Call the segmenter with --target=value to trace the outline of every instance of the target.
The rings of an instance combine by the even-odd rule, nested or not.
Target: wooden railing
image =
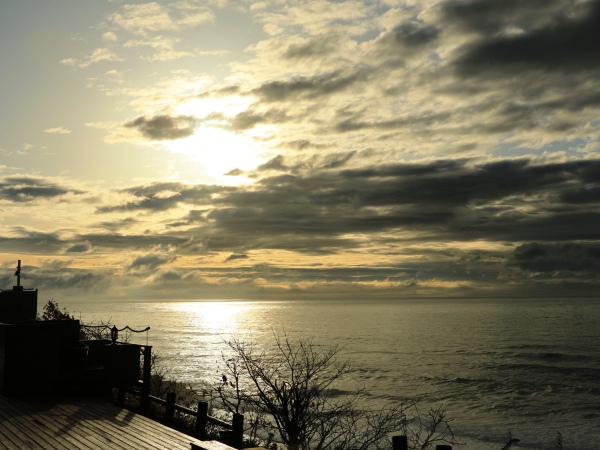
[[[142,379],[137,382],[138,389],[123,386],[119,387],[117,398],[117,404],[124,406],[126,392],[140,397],[140,409],[143,414],[148,413],[150,402],[157,403],[165,407],[163,421],[165,425],[170,426],[174,425],[176,411],[190,416],[195,417],[194,436],[200,439],[207,439],[207,424],[211,423],[226,430],[226,443],[238,449],[242,448],[244,418],[243,414],[233,414],[232,424],[208,415],[209,404],[207,402],[199,401],[195,410],[176,404],[176,394],[172,392],[167,393],[166,400],[150,395],[152,346],[146,345],[138,345],[143,358],[142,373]],[[407,436],[392,436],[392,450],[408,450],[408,441]],[[435,450],[453,450],[451,445],[437,445]]]
[[[201,440],[207,438],[206,430],[208,422],[226,430],[226,432],[221,434],[221,438],[228,444],[236,448],[242,448],[244,417],[242,414],[233,414],[232,424],[208,415],[209,404],[206,402],[199,401],[195,410],[176,404],[176,394],[172,392],[168,392],[166,401],[162,399],[152,396],[149,397],[151,401],[161,404],[165,407],[164,423],[168,426],[173,426],[174,421],[175,411],[191,416],[195,418],[194,436]]]
[[[167,393],[166,400],[150,395],[152,346],[146,345],[139,345],[141,354],[143,357],[142,378],[137,385],[138,389],[124,386],[118,388],[117,405],[124,406],[126,393],[140,397],[140,409],[143,415],[149,412],[150,401],[164,406],[165,410],[163,421],[166,426],[174,426],[175,411],[191,416],[195,418],[194,436],[200,439],[207,439],[207,424],[211,423],[226,430],[222,435],[228,444],[238,449],[242,447],[244,416],[240,414],[233,414],[232,424],[208,415],[209,404],[207,402],[199,401],[195,410],[176,404],[176,394],[172,392]]]

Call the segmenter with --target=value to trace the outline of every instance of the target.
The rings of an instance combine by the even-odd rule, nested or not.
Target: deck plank
[[[173,439],[177,439],[181,434],[175,430],[168,428],[161,424],[143,417],[144,420],[130,420],[136,414],[125,409],[115,407],[107,403],[97,404],[95,411],[102,414],[105,420],[101,421],[97,421],[84,409],[79,409],[76,411],[68,411],[74,405],[61,405],[72,417],[76,418],[89,427],[94,427],[100,432],[107,432],[108,434],[129,437],[133,433],[150,448],[162,449],[169,446]],[[123,433],[124,422],[127,427],[127,432]],[[127,441],[126,446],[130,448],[131,443]]]
[[[32,440],[28,434],[23,431],[24,426],[20,424],[15,424],[13,420],[5,417],[6,412],[2,412],[2,418],[0,421],[0,427],[2,427],[2,432],[7,438],[11,442],[21,448],[27,448],[43,450],[43,447],[34,440]]]
[[[76,430],[72,433],[63,433],[59,426],[64,424],[63,418],[52,413],[46,413],[40,412],[50,409],[47,406],[37,409],[20,400],[15,399],[10,403],[2,403],[3,409],[11,414],[13,418],[19,417],[18,422],[20,425],[25,421],[32,419],[41,427],[47,428],[47,433],[56,439],[61,446],[53,446],[61,449],[92,449],[86,437]]]
[[[104,403],[95,403],[93,412],[76,404],[62,404],[55,407],[65,416],[78,422],[81,429],[91,433],[100,435],[116,441],[112,443],[113,448],[131,448],[140,442],[147,448],[160,449],[170,446],[172,440],[164,437],[172,431],[176,434],[170,436],[176,439],[181,433],[165,428],[158,423],[159,429],[154,429],[146,426],[146,422],[156,423],[148,419],[140,420],[130,420],[136,413]],[[97,414],[102,414],[103,420],[97,420]]]
[[[202,441],[169,428],[143,416],[116,406],[101,398],[95,397],[55,397],[47,396],[5,397],[0,395],[0,450],[13,450],[22,448],[65,450],[109,448],[113,449],[190,450],[190,443],[202,444]]]
[[[22,430],[33,436],[40,439],[39,442],[48,449],[73,450],[77,450],[81,448],[82,443],[69,439],[65,436],[61,435],[54,422],[49,420],[45,416],[32,412],[25,412],[22,408],[18,408],[14,405],[3,404],[3,412],[14,417],[20,417],[19,424],[24,425]]]

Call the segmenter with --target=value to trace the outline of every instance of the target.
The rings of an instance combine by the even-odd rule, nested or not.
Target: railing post
[[[206,428],[208,420],[208,409],[209,405],[207,402],[203,402],[199,401],[197,407],[197,414],[195,428],[195,436],[199,439],[206,439]]]
[[[393,436],[392,439],[392,446],[393,450],[408,450],[408,441],[407,436]]]
[[[244,422],[244,416],[241,414],[234,413],[232,423],[232,440],[231,444],[234,448],[238,449],[242,449],[243,432]]]
[[[147,345],[144,348],[144,359],[142,379],[142,383],[140,401],[140,408],[143,414],[148,411],[150,390],[151,374],[151,369],[152,347]]]
[[[176,393],[172,392],[167,392],[165,412],[164,422],[166,426],[172,427],[174,420],[175,407],[176,399]]]

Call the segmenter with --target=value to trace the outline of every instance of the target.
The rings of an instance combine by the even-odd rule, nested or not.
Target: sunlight
[[[186,155],[203,166],[206,174],[216,181],[231,183],[233,177],[224,175],[234,169],[249,170],[254,168],[264,160],[258,156],[263,152],[251,138],[233,133],[217,128],[204,126],[197,129],[193,136],[188,138],[174,141],[167,144],[169,151]]]
[[[227,332],[234,333],[240,331],[238,321],[250,310],[249,306],[240,304],[236,302],[188,302],[180,304],[180,310],[188,314],[188,324],[195,328],[202,329],[208,332],[219,333]]]
[[[249,97],[231,96],[222,98],[192,98],[174,108],[178,114],[187,115],[192,115],[199,118],[204,118],[214,113],[220,113],[228,117],[236,115],[246,110],[256,99]]]
[[[192,99],[176,107],[176,113],[193,116],[205,122],[198,127],[193,135],[187,138],[172,141],[164,144],[169,151],[186,155],[202,165],[206,174],[214,181],[223,182],[229,184],[237,184],[245,181],[242,177],[224,176],[234,169],[239,169],[244,171],[253,169],[266,160],[265,151],[258,142],[248,135],[227,130],[224,126],[227,119],[246,110],[253,100],[236,96],[223,98]]]

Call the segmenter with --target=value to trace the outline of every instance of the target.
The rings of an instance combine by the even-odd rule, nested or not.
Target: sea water
[[[60,304],[84,322],[110,321],[120,327],[151,328],[150,332],[133,335],[133,342],[152,345],[175,379],[195,385],[219,381],[223,369],[222,354],[227,354],[227,340],[236,336],[266,347],[273,344],[273,335],[285,333],[292,338],[312,338],[319,345],[340,347],[340,358],[350,360],[356,370],[352,379],[346,380],[340,391],[363,388],[366,398],[374,408],[410,397],[421,397],[421,410],[442,405],[452,422],[454,432],[467,449],[501,449],[508,433],[521,441],[517,448],[551,449],[557,430],[563,435],[564,449],[579,450],[600,449],[600,299],[583,298],[540,299],[498,298],[494,299],[421,299],[345,301],[268,301],[95,303],[91,301]]]

